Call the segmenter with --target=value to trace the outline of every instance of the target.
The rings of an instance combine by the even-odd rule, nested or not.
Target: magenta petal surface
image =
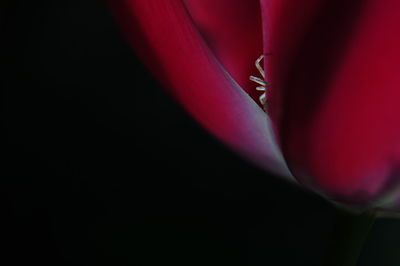
[[[262,167],[272,170],[284,176],[290,176],[273,136],[270,121],[266,115],[250,96],[244,91],[233,77],[239,77],[249,70],[242,70],[238,64],[244,59],[226,56],[220,51],[213,51],[210,40],[206,40],[191,16],[196,13],[199,21],[202,14],[194,5],[189,7],[182,1],[148,0],[126,0],[122,1],[109,1],[122,28],[139,55],[151,68],[156,76],[162,80],[169,90],[191,115],[213,134],[249,159]],[[225,27],[229,27],[229,20],[224,20]],[[222,25],[215,25],[222,29]]]
[[[217,0],[184,0],[185,4],[190,15],[196,27],[218,60],[239,85],[243,89],[253,97],[257,101],[260,94],[255,88],[255,84],[249,80],[249,76],[258,74],[254,66],[255,60],[263,53],[262,26],[260,5],[259,0]]]
[[[304,1],[294,9],[293,1],[285,0],[262,0],[264,35],[264,49],[274,53],[266,66],[272,82],[274,86],[271,93],[271,113],[273,120],[278,126],[279,138],[284,154],[293,173],[302,183],[339,201],[361,205],[372,204],[393,207],[394,201],[399,198],[400,134],[400,33],[400,2],[392,0],[384,1],[377,0],[355,1]]]

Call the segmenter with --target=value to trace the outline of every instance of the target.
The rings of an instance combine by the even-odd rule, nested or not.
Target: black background
[[[169,265],[319,265],[335,217],[331,204],[310,193],[288,185],[274,176],[255,167],[230,151],[197,125],[165,91],[136,58],[117,27],[104,1],[87,0],[53,1],[27,1],[16,0],[1,2],[1,61],[7,68],[2,73],[3,101],[2,120],[5,136],[4,155],[1,186],[3,224],[1,232],[6,265]],[[391,265],[387,258],[394,255],[398,247],[400,233],[398,222],[389,221],[377,223],[370,237],[372,243],[389,243],[389,248],[376,249],[383,244],[367,244],[367,253],[374,253],[361,265]],[[383,256],[388,260],[387,264],[379,260]]]

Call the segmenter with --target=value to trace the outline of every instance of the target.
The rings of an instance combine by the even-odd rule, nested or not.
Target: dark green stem
[[[337,209],[337,216],[335,225],[328,248],[327,256],[325,257],[324,266],[356,266],[358,258],[360,254],[365,241],[376,217],[375,212],[370,211],[359,214],[357,214],[340,209]]]

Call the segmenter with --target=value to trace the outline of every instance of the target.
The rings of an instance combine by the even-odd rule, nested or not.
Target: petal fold
[[[254,101],[238,84],[233,76],[240,77],[235,71],[237,65],[242,59],[232,59],[228,54],[222,55],[225,51],[217,51],[220,44],[216,44],[213,51],[209,39],[205,40],[204,34],[199,31],[198,26],[195,22],[203,21],[203,27],[208,28],[204,23],[206,13],[201,13],[193,3],[188,6],[182,1],[148,0],[123,0],[109,2],[124,32],[139,55],[151,68],[156,77],[160,78],[174,96],[184,107],[195,118],[212,133],[235,150],[262,167],[267,168],[283,176],[290,176],[274,137],[269,119],[262,110]]]
[[[258,102],[259,93],[255,88],[255,84],[249,80],[249,75],[259,75],[254,65],[255,61],[263,52],[261,13],[259,0],[217,0],[186,0],[184,1],[194,23],[206,42],[223,66],[238,84]]]

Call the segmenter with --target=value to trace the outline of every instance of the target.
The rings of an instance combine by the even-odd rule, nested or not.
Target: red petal
[[[272,110],[274,119],[279,125],[279,134],[284,152],[290,167],[301,181],[324,191],[334,198],[344,201],[359,203],[368,202],[380,196],[399,181],[398,170],[400,159],[400,40],[400,2],[394,0],[382,1],[378,0],[356,1],[306,1],[294,8],[292,1],[273,1],[263,0],[265,49],[270,50],[274,53],[267,65],[274,86],[272,94]]]
[[[238,151],[260,165],[271,169],[281,174],[288,175],[287,169],[277,148],[271,130],[270,122],[263,111],[238,85],[221,65],[193,22],[184,3],[180,1],[150,0],[126,0],[122,1],[110,1],[122,27],[133,45],[147,63],[152,66],[155,75],[167,83],[170,90],[174,95],[193,116],[211,132]],[[232,59],[227,65],[232,66],[232,70],[241,68],[233,68],[237,59]],[[200,17],[205,16],[193,6],[193,11]],[[151,99],[147,99],[151,109]],[[228,56],[220,56],[227,60]],[[225,26],[229,28],[229,24]]]
[[[262,32],[261,13],[259,0],[191,0],[185,0],[186,5],[190,14],[193,19],[196,26],[213,52],[224,67],[241,87],[245,90],[258,102],[259,93],[254,89],[256,85],[248,79],[250,75],[259,75],[254,65],[255,60],[263,53],[262,41]]]

